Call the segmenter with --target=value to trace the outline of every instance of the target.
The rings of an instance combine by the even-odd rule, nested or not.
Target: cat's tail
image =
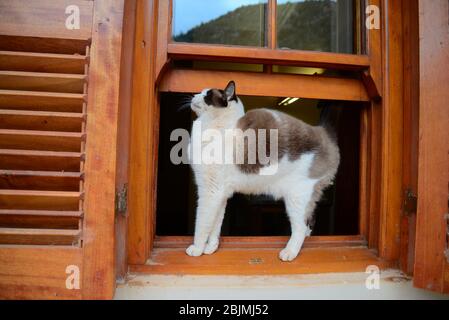
[[[329,136],[333,141],[337,142],[337,134],[339,119],[341,108],[341,102],[337,101],[321,101],[317,107],[321,109],[319,125],[325,129]]]

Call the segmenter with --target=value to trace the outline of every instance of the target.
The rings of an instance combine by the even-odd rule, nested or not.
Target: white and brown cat
[[[277,130],[277,152],[266,147],[268,153],[276,154],[275,163],[263,164],[257,159],[256,163],[215,164],[193,163],[192,166],[198,190],[198,203],[196,215],[194,243],[186,249],[186,253],[191,256],[214,253],[218,248],[221,229],[227,201],[234,193],[270,195],[276,199],[283,199],[291,225],[291,236],[285,248],[280,252],[279,257],[282,261],[293,261],[300,251],[304,241],[311,231],[307,221],[312,217],[316,203],[321,197],[323,190],[332,183],[337,171],[340,159],[339,150],[333,135],[323,126],[310,126],[302,121],[276,110],[258,109],[245,113],[243,104],[236,94],[236,85],[232,80],[224,90],[214,89],[206,89],[192,98],[191,107],[198,117],[193,124],[189,149],[196,142],[204,146],[208,141],[197,141],[205,130],[212,129],[222,131],[227,129],[254,130]],[[251,146],[246,139],[242,152],[247,153],[251,150],[255,150],[259,146]],[[267,174],[272,165],[276,165],[276,171],[272,174]],[[267,137],[269,146],[269,133]],[[237,150],[238,145],[232,150]]]

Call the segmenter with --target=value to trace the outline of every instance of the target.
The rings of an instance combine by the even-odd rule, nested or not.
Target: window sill
[[[337,240],[346,237],[313,237],[308,240],[297,259],[290,263],[286,263],[279,260],[278,255],[281,243],[281,238],[262,238],[265,240],[272,240],[270,245],[265,245],[269,242],[257,240],[261,238],[247,238],[236,247],[237,240],[246,238],[229,238],[225,240],[219,250],[214,255],[206,255],[196,258],[186,256],[184,243],[189,237],[168,237],[173,238],[170,245],[168,239],[163,240],[157,239],[156,243],[149,260],[143,265],[130,265],[130,273],[151,274],[211,275],[281,275],[304,274],[365,272],[367,266],[376,265],[382,270],[395,267],[395,264],[379,259],[375,251],[370,249],[354,239],[348,242]]]

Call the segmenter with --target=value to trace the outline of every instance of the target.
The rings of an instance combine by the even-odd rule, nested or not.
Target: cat
[[[270,138],[267,133],[267,154],[277,154],[277,159],[268,164],[262,164],[257,157],[256,163],[250,163],[248,152],[259,146],[251,146],[248,141],[234,147],[234,160],[239,152],[244,154],[245,162],[232,164],[217,164],[191,163],[198,192],[198,199],[193,244],[186,249],[186,253],[191,256],[200,256],[204,254],[212,254],[218,249],[221,229],[227,201],[236,192],[247,194],[262,194],[271,196],[275,199],[283,199],[291,226],[291,236],[286,246],[279,254],[281,261],[293,261],[299,253],[305,239],[311,232],[308,222],[312,217],[316,203],[321,197],[323,190],[332,183],[339,165],[340,155],[336,140],[331,130],[324,126],[311,126],[298,119],[276,110],[266,109],[256,109],[245,113],[243,104],[236,94],[236,85],[234,81],[230,81],[224,90],[216,89],[205,89],[200,93],[193,96],[190,106],[197,117],[192,126],[192,138],[189,145],[189,151],[195,142],[204,146],[211,142],[205,141],[197,141],[206,130],[211,129],[222,131],[228,129],[239,129],[244,132],[249,129],[275,130],[277,134],[277,150],[270,150]],[[273,165],[277,167],[271,174],[266,174]],[[230,142],[225,139],[225,144]]]

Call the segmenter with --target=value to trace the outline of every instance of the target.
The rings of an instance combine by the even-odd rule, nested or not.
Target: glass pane
[[[354,10],[355,0],[278,0],[277,9],[277,42],[278,48],[343,53],[354,53]]]
[[[177,42],[200,43],[233,45],[252,46],[264,47],[265,43],[265,23],[267,0],[173,0],[173,28],[172,32],[173,40]]]

